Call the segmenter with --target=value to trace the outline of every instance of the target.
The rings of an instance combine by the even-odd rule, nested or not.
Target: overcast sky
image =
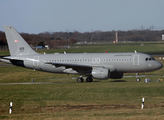
[[[13,25],[19,32],[32,33],[39,33],[47,31],[52,32],[60,32],[58,31],[69,32],[77,31],[82,32],[89,32],[97,30],[106,31],[119,30],[123,30],[144,29],[149,29],[152,25],[154,30],[159,30],[164,29],[164,0],[0,0],[0,31],[4,31],[3,26],[6,25]]]

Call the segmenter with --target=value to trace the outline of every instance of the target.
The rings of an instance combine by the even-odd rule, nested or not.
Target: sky
[[[164,0],[0,0],[0,31],[4,31],[3,25],[11,25],[15,27],[18,32],[31,33],[38,34],[46,31],[51,32],[72,32],[76,31],[83,32],[92,32],[97,30],[104,31],[120,30],[125,31],[137,29],[139,30],[153,28],[153,30],[164,30]]]

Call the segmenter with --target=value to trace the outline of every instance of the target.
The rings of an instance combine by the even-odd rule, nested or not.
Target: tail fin
[[[33,50],[21,36],[13,26],[4,26],[5,33],[7,40],[7,41],[9,48],[10,54],[11,56],[24,55],[28,55],[39,54],[34,51]]]

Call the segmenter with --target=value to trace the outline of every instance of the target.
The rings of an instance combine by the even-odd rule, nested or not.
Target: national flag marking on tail
[[[16,42],[20,42],[17,40],[13,41]]]

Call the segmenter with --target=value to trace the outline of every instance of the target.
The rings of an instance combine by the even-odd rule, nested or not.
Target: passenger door
[[[133,65],[139,65],[139,55],[137,54],[133,56]]]

